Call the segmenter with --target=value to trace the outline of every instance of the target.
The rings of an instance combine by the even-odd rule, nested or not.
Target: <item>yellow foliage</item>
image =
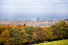
[[[4,30],[3,32],[2,30],[1,36],[3,40],[4,44],[5,45],[10,45],[10,41],[9,43],[10,37],[9,39],[10,35],[10,34],[8,30]]]

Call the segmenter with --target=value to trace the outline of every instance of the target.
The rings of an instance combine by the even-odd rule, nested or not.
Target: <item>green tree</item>
[[[0,35],[0,45],[2,45],[3,41],[2,37]]]
[[[54,25],[53,24],[53,28],[55,28],[55,31],[58,37],[58,38],[63,39],[63,38],[67,38],[68,32],[68,25],[64,22],[66,21],[61,20],[63,21],[61,21],[58,23]]]
[[[35,29],[33,26],[26,26],[25,29],[26,33],[30,36],[28,36],[30,44],[33,40],[32,39],[32,37],[33,33]]]
[[[15,44],[13,45],[18,44],[18,45],[28,42],[28,33],[27,35],[24,29],[25,28],[20,28],[16,27],[18,28],[12,28],[10,31],[11,40],[11,44]]]

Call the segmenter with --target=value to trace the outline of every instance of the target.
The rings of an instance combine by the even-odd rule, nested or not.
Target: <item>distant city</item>
[[[6,19],[2,20],[0,20],[0,24],[7,25],[9,24],[14,25],[24,25],[25,24],[29,26],[35,26],[33,27],[37,26],[44,27],[51,26],[61,21],[56,19],[46,20],[45,19],[41,20],[40,18],[36,18],[26,19],[22,20],[21,18],[17,18],[16,20],[8,20],[6,16]],[[62,20],[68,21],[68,19],[64,19]]]

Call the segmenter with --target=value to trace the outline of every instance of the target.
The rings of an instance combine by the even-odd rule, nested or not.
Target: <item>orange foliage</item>
[[[8,30],[4,30],[3,32],[2,30],[1,36],[3,40],[4,44],[5,45],[10,45],[10,41],[9,43],[10,39],[10,34]]]

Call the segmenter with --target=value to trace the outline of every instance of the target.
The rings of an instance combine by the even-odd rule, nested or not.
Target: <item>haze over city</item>
[[[45,20],[52,19],[67,19],[68,17],[68,0],[0,0],[0,20],[6,19],[6,16],[8,20],[14,20],[18,18],[25,19],[30,19],[34,18],[47,19]]]

